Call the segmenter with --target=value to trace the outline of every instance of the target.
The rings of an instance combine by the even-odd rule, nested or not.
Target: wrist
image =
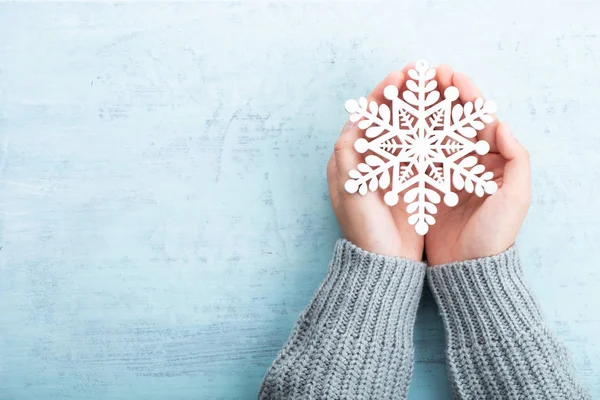
[[[375,254],[421,262],[423,261],[423,254],[424,246],[421,238],[415,238],[418,240],[410,240],[410,238],[403,238],[399,235],[386,235],[385,238],[373,235],[365,234],[365,232],[359,232],[359,235],[351,234],[344,234],[344,238],[358,247],[368,252]]]
[[[522,269],[516,247],[512,246],[505,251],[493,256],[434,266],[428,269],[428,281],[444,318],[451,345],[461,347],[477,343],[487,343],[517,336],[524,330],[540,325],[542,319],[539,307],[533,298],[524,280]],[[469,324],[464,323],[467,316]]]
[[[368,238],[354,238],[353,235],[344,235],[345,240],[359,248],[367,252],[377,255],[389,257],[398,258],[414,261],[421,262],[423,261],[423,246],[413,243],[405,243],[399,240],[395,241],[386,240],[384,241],[372,237]]]
[[[420,246],[417,244],[409,243],[405,243],[399,250],[397,257],[399,257],[418,262],[422,262],[424,257],[424,250],[422,245]]]
[[[498,255],[506,251],[514,245],[514,241],[509,244],[503,245],[501,244],[482,247],[478,245],[474,246],[468,246],[464,247],[460,246],[453,248],[448,247],[438,248],[434,251],[427,251],[426,254],[429,266],[435,266],[453,263],[470,261]]]

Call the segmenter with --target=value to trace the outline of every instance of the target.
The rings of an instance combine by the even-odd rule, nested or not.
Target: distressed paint
[[[253,399],[262,376],[325,273],[338,230],[328,202],[324,168],[344,118],[343,100],[364,94],[391,69],[402,67],[407,59],[426,58],[434,64],[444,61],[469,74],[500,107],[500,117],[506,119],[532,154],[534,201],[519,241],[528,276],[550,323],[568,346],[581,377],[595,396],[600,396],[599,290],[598,247],[600,212],[592,207],[600,194],[600,137],[595,119],[598,109],[600,41],[599,2],[545,2],[542,8],[532,4],[489,1],[477,5],[464,0],[452,2],[412,2],[388,8],[368,3],[301,4],[231,3],[136,3],[127,5],[62,3],[1,4],[0,18],[0,399]],[[416,362],[411,399],[449,399],[445,375],[443,329],[430,295],[426,292],[415,328]]]

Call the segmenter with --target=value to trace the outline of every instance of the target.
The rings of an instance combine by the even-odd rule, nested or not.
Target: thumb
[[[521,197],[529,202],[531,194],[530,175],[530,160],[528,151],[517,141],[509,127],[506,123],[500,123],[496,131],[496,141],[499,153],[503,156],[506,161],[504,170],[502,190],[511,195]]]

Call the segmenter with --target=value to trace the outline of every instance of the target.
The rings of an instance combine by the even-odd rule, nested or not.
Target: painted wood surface
[[[487,96],[498,101],[500,113],[532,153],[534,200],[519,241],[527,275],[551,325],[570,350],[579,375],[595,396],[600,396],[600,272],[598,260],[600,173],[598,113],[600,34],[598,2],[544,2],[544,8],[532,3],[448,1],[397,2],[388,7],[369,3],[295,3],[287,5],[263,3],[137,3],[122,5],[95,3],[3,3],[0,12],[0,399],[252,399],[265,371],[325,273],[338,232],[326,195],[325,165],[344,119],[343,100],[366,94],[386,73],[412,59],[426,58],[433,64],[444,62],[470,74]],[[429,293],[425,293],[415,330],[416,360],[411,399],[448,399],[442,325]]]

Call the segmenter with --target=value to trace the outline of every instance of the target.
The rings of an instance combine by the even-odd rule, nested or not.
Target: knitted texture
[[[447,364],[455,397],[462,399],[579,399],[589,398],[574,376],[570,361],[565,350],[545,325],[538,305],[524,279],[517,250],[514,246],[500,255],[428,268],[428,280],[444,321],[447,341]]]
[[[326,278],[308,306],[301,315],[284,347],[267,372],[259,393],[259,399],[377,399],[406,398],[413,367],[413,329],[419,300],[425,275],[426,265],[419,262],[373,254],[359,248],[345,240],[339,240],[336,245],[332,261]]]

